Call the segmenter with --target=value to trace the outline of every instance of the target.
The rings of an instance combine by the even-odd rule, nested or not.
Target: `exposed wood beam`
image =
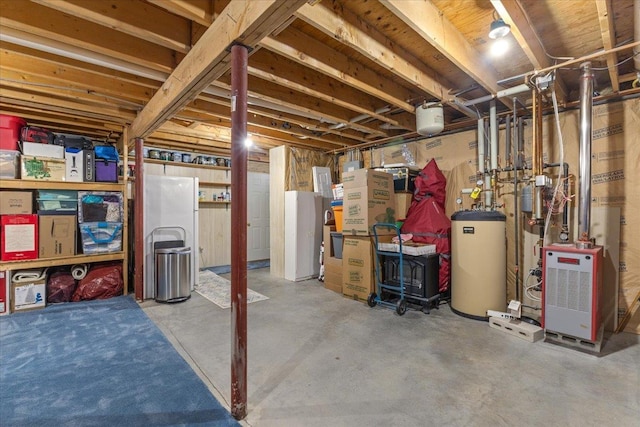
[[[383,107],[379,100],[357,91],[335,79],[330,79],[324,75],[305,70],[301,72],[300,67],[294,68],[289,61],[263,49],[262,55],[254,55],[248,69],[248,74],[276,84],[293,89],[304,94],[330,102],[358,113],[366,115],[395,126],[406,126],[407,131],[413,128],[407,123],[401,123],[397,120],[375,112],[375,106]],[[413,127],[415,130],[415,123],[411,123]]]
[[[349,140],[339,139],[331,134],[326,135],[322,134],[318,135],[289,122],[278,120],[253,113],[250,113],[248,117],[249,128],[252,133],[257,134],[271,134],[271,132],[278,132],[290,135],[295,138],[308,140],[310,142],[315,141],[341,147],[355,145],[359,142],[366,142],[362,137],[358,142]],[[186,127],[196,129],[201,125],[231,126],[228,120],[220,120],[210,114],[209,109],[205,110],[194,108],[190,105],[174,118],[181,120],[189,121],[196,120]]]
[[[390,41],[384,44],[368,35],[364,30],[353,25],[320,4],[313,6],[308,4],[301,7],[296,14],[299,18],[326,34],[339,40],[343,43],[396,75],[407,82],[434,97],[450,104],[454,108],[458,108],[448,100],[448,93],[451,89],[430,75],[429,71],[416,65],[421,62],[405,52],[401,55],[386,46],[393,45]],[[466,111],[462,112],[467,115]]]
[[[18,58],[25,58],[25,60],[33,60],[49,64],[57,69],[56,73],[63,74],[68,71],[76,71],[90,74],[89,81],[97,76],[106,78],[115,82],[129,83],[156,90],[160,87],[160,80],[151,79],[105,67],[74,59],[60,56],[22,46],[0,41],[0,64],[12,64],[21,59]],[[151,91],[149,97],[151,97]]]
[[[258,100],[263,101],[299,111],[301,115],[305,114],[309,117],[316,118],[321,121],[327,121],[333,123],[349,122],[349,117],[335,107],[328,105],[321,105],[325,108],[319,108],[320,104],[313,100],[308,100],[301,98],[296,99],[294,104],[288,100],[295,100],[287,93],[277,88],[272,88],[264,87],[263,93],[249,92],[249,97],[250,109],[252,102]],[[357,131],[380,136],[386,136],[385,133],[371,127],[362,125],[357,123],[353,123],[349,126]],[[226,90],[230,89],[230,84],[219,81],[214,81],[211,85]]]
[[[24,106],[30,106],[39,108],[45,111],[55,111],[62,112],[81,117],[88,117],[123,124],[128,122],[133,119],[134,115],[129,111],[124,111],[116,107],[100,106],[90,103],[69,101],[26,92],[23,90],[16,90],[2,87],[0,93],[0,102]]]
[[[126,96],[124,91],[117,92],[113,92],[106,88],[104,89],[98,86],[92,87],[80,87],[70,82],[56,80],[38,76],[33,76],[11,70],[3,70],[0,82],[6,86],[35,91],[56,96],[67,96],[71,98],[81,98],[96,102],[104,102],[111,103],[134,110],[138,110],[142,108],[143,104],[140,100],[131,99]]]
[[[382,4],[390,10],[401,20],[464,72],[490,93],[495,94],[501,89],[497,84],[498,74],[496,70],[488,64],[484,57],[475,50],[456,27],[451,23],[431,1],[427,0],[380,0]],[[506,99],[499,100],[511,109],[513,105],[512,100]]]
[[[415,112],[415,107],[403,99],[400,99],[387,92],[350,75],[332,65],[333,61],[329,64],[317,59],[305,52],[300,51],[276,39],[268,37],[261,42],[262,46],[272,51],[288,58],[302,65],[333,78],[337,79],[354,88],[381,99],[387,102],[394,107],[400,108],[408,112]],[[376,75],[378,79],[381,77]],[[348,63],[348,60],[343,61]]]
[[[81,71],[71,68],[61,67],[51,63],[31,58],[12,56],[11,61],[3,62],[2,79],[30,82],[34,84],[57,86],[63,86],[88,92],[104,93],[121,99],[125,99],[131,102],[136,101],[148,101],[154,92],[147,87],[120,81],[91,73]],[[0,54],[0,63],[4,55]]]
[[[196,22],[201,25],[208,27],[214,21],[215,13],[212,6],[214,2],[210,0],[192,0],[188,1],[180,0],[147,0],[148,2],[179,16]]]
[[[291,16],[291,15],[305,0],[296,0],[281,2],[273,0],[256,2],[248,0],[237,0],[230,3],[224,10],[225,19],[216,19],[197,43],[175,69],[170,76],[131,125],[131,137],[145,137],[192,100],[215,79],[219,77],[230,68],[230,54],[227,49],[232,42],[240,42],[250,47],[254,46],[274,29]]]
[[[553,65],[544,48],[537,34],[531,24],[519,0],[490,0],[497,13],[507,24],[511,26],[511,32],[535,69],[542,69],[547,68]],[[556,80],[558,91],[558,102],[564,106],[568,100],[568,91],[562,79],[556,74]]]
[[[596,0],[596,4],[598,12],[598,17],[603,43],[604,50],[609,50],[615,47],[616,41],[611,0]],[[611,86],[614,93],[618,93],[620,89],[620,85],[617,65],[617,57],[616,53],[611,53],[606,56],[606,61],[611,83]],[[638,22],[636,25],[640,25]]]
[[[93,1],[39,0],[31,0],[31,1],[90,22],[125,33],[140,39],[186,54],[190,48],[190,26],[187,20],[176,17],[157,8],[138,1],[127,0]]]
[[[0,17],[0,26],[44,38],[95,53],[159,71],[170,72],[175,64],[174,51],[111,29],[96,30],[95,24],[76,18],[37,4],[31,3],[26,8],[24,2],[5,0],[0,0],[0,9],[3,13]],[[46,26],[35,25],[38,22],[47,22]],[[82,40],[78,38],[78,34],[83,34]]]

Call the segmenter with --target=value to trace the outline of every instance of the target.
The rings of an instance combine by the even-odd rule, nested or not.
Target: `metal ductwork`
[[[579,206],[578,241],[575,243],[581,247],[590,246],[590,236],[591,190],[591,162],[592,140],[592,113],[594,81],[594,75],[591,66],[591,62],[586,62],[581,65],[582,73],[580,79],[580,123],[579,136],[580,140],[579,153]]]

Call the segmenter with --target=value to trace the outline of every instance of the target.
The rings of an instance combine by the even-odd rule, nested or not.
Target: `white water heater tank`
[[[444,128],[444,116],[442,104],[435,102],[430,102],[428,103],[424,103],[416,107],[416,121],[417,133],[421,135],[428,136],[434,135],[440,133]]]

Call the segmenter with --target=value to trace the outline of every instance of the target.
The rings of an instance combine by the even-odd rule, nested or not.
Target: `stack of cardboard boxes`
[[[343,173],[343,189],[342,240],[331,238],[330,233],[335,230],[335,226],[325,226],[325,287],[357,300],[366,301],[369,294],[375,290],[375,279],[374,246],[372,226],[377,223],[396,224],[396,214],[393,175],[369,169],[360,169]],[[395,229],[377,227],[378,235],[389,236],[395,234]],[[342,252],[342,260],[335,257],[336,252]],[[341,242],[342,248],[334,247]]]

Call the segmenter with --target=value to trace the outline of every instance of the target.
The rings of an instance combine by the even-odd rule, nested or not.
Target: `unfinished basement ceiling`
[[[260,151],[279,145],[333,150],[416,138],[414,108],[424,102],[439,101],[445,105],[445,132],[473,125],[473,116],[453,102],[478,98],[523,83],[526,75],[564,61],[633,42],[633,0],[308,0],[285,0],[269,12],[280,17],[269,20],[243,40],[250,40],[248,131]],[[214,0],[0,0],[0,113],[24,117],[29,123],[59,132],[78,133],[113,141],[143,113],[149,102],[181,62],[197,66],[199,61],[189,55],[213,23],[240,19],[253,8],[270,2]],[[230,65],[222,61],[209,67],[216,69],[215,80],[196,92],[162,123],[144,128],[146,145],[227,155],[230,148]],[[631,48],[593,60],[599,94],[636,93],[631,84],[635,77]],[[578,100],[578,63],[557,70],[559,98],[564,105]],[[512,32],[505,37],[511,48],[503,57],[491,57],[488,29],[497,16],[512,26]],[[480,114],[488,111],[487,103],[475,106]],[[511,100],[507,99],[498,108],[507,112]]]

